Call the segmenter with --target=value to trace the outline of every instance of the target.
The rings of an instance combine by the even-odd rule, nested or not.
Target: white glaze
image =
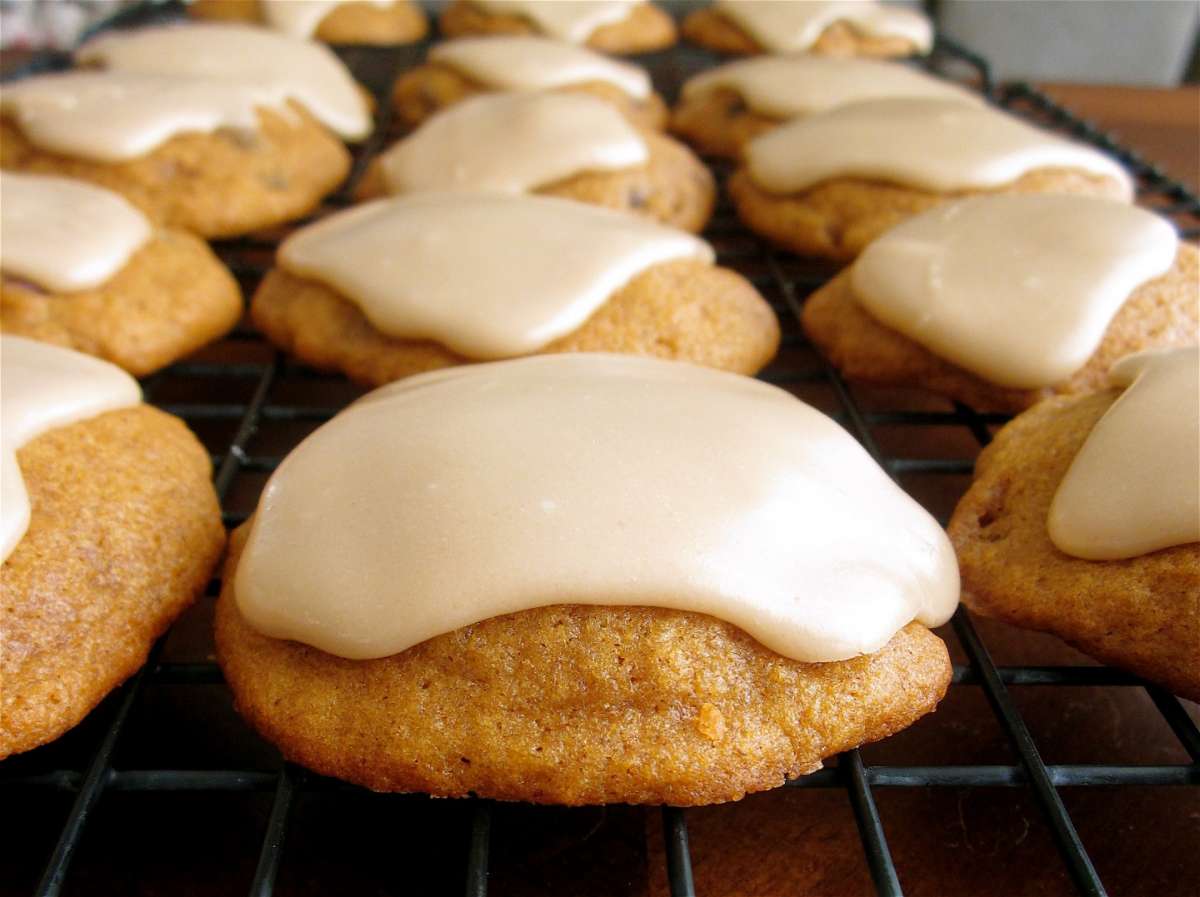
[[[311,38],[326,15],[342,4],[348,2],[359,2],[368,4],[382,9],[392,6],[396,0],[259,0],[261,12],[264,22],[273,28],[295,37]]]
[[[473,5],[490,14],[521,16],[535,25],[540,32],[557,39],[574,43],[585,43],[598,27],[622,21],[628,17],[633,7],[643,0],[572,0],[568,2],[547,2],[543,0],[469,0]]]
[[[932,27],[927,17],[915,10],[886,5],[869,0],[742,0],[716,0],[714,7],[720,14],[736,24],[764,49],[771,52],[801,52],[810,49],[828,27],[840,21],[845,22],[855,31],[868,37],[881,38],[902,38],[908,40],[917,52],[925,53],[930,50],[933,40]]]

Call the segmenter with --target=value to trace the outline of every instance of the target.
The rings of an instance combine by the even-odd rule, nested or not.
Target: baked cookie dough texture
[[[1195,345],[1200,327],[1200,282],[1196,247],[1180,243],[1171,225],[1151,212],[1121,203],[1078,196],[1014,196],[976,197],[934,209],[901,224],[870,245],[853,266],[808,298],[801,321],[810,339],[847,378],[860,382],[927,389],[985,411],[1019,411],[1054,393],[1086,392],[1105,387],[1110,365],[1123,356],[1144,349]]]
[[[4,557],[0,577],[0,680],[0,758],[50,742],[78,723],[104,696],[142,666],[155,639],[204,588],[225,542],[207,454],[181,421],[141,403],[137,382],[111,364],[58,347],[7,335],[0,338],[3,396],[0,406],[0,548]]]
[[[978,459],[975,480],[955,511],[949,527],[962,567],[965,602],[975,611],[1023,627],[1050,632],[1105,663],[1125,668],[1192,700],[1200,700],[1200,472],[1200,352],[1195,347],[1129,356],[1114,367],[1111,387],[1087,395],[1057,397],[1038,404],[1003,428]]]
[[[610,58],[586,47],[528,35],[464,38],[434,45],[424,64],[401,73],[392,90],[392,102],[399,119],[412,128],[442,109],[466,98],[489,92],[556,90],[589,93],[615,105],[634,124],[645,129],[662,130],[668,114],[663,99],[653,92],[649,75],[642,67]]]
[[[236,536],[217,616],[218,654],[243,715],[297,763],[374,788],[571,804],[615,802],[695,804],[734,799],[819,767],[822,757],[905,727],[935,706],[950,678],[946,648],[925,628],[945,622],[958,602],[958,574],[946,535],[837,424],[782,391],[751,379],[681,364],[611,355],[563,355],[464,367],[409,379],[370,394],[308,438],[276,471],[251,522]]]
[[[411,0],[266,0],[191,0],[188,7],[189,15],[202,20],[232,21],[261,24],[294,37],[319,40],[334,44],[394,45],[415,42],[424,37],[428,30],[428,22],[420,5]]]
[[[268,274],[252,301],[251,318],[271,340],[313,366],[338,370],[373,386],[438,368],[535,353],[616,352],[681,360],[751,375],[772,359],[779,342],[779,326],[770,307],[744,277],[714,265],[712,248],[694,236],[623,213],[550,197],[423,193],[365,204],[296,232],[280,249],[277,268]]]

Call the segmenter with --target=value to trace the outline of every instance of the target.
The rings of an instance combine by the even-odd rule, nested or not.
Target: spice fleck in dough
[[[718,87],[692,98],[681,99],[671,116],[670,130],[683,138],[703,155],[738,160],[743,148],[752,139],[780,125],[782,121],[751,110],[737,91],[726,87]]]
[[[481,93],[492,92],[493,88],[479,82],[447,65],[430,62],[407,71],[398,78],[392,91],[392,102],[399,119],[410,128],[416,127],[431,115],[451,105]],[[640,99],[632,97],[615,85],[602,81],[594,81],[564,86],[561,90],[589,94],[612,103],[634,124],[645,129],[662,130],[667,118],[667,109],[661,97],[656,94]]]
[[[547,345],[545,353],[580,351],[624,353],[678,360],[746,374],[756,373],[774,357],[780,338],[778,322],[768,304],[744,278],[732,271],[696,261],[684,260],[655,264],[615,293],[580,329]],[[352,302],[320,283],[297,277],[277,267],[267,275],[251,303],[251,317],[272,342],[316,368],[338,370],[367,385],[379,385],[418,373],[471,362],[437,343],[393,338],[378,331]]]
[[[180,231],[158,230],[112,278],[95,288],[64,294],[49,293],[26,281],[5,277],[0,283],[0,330],[102,357],[136,376],[145,376],[223,335],[237,323],[243,311],[242,296],[235,280],[201,239]]]
[[[856,302],[848,269],[806,299],[801,322],[808,337],[848,380],[887,386],[913,386],[950,397],[981,411],[1018,412],[1055,393],[1079,393],[1104,388],[1111,365],[1121,357],[1145,349],[1195,345],[1200,328],[1200,252],[1191,245],[1181,244],[1173,267],[1163,275],[1138,287],[1113,318],[1098,348],[1085,366],[1064,383],[1040,391],[1001,387],[933,354],[926,348],[875,319]]]
[[[807,52],[832,56],[855,56],[881,58],[910,56],[919,51],[912,42],[902,37],[890,36],[871,36],[859,33],[845,22],[839,21],[829,25]],[[728,55],[748,55],[766,52],[755,40],[736,24],[711,7],[692,11],[684,20],[681,31],[688,41],[711,50]]]
[[[218,656],[241,713],[291,761],[381,791],[420,791],[442,796],[482,795],[493,798],[573,805],[616,802],[691,805],[733,800],[819,768],[823,757],[888,736],[933,710],[948,686],[951,668],[944,643],[919,624],[909,624],[877,653],[835,663],[809,664],[783,659],[730,625],[707,616],[652,608],[548,607],[492,619],[430,640],[397,655],[369,661],[344,660],[299,643],[268,638],[252,630],[240,615],[230,587],[246,528],[236,531],[216,621]]]
[[[395,45],[415,42],[424,37],[428,30],[428,22],[420,6],[410,0],[397,0],[389,6],[360,2],[343,3],[333,9],[321,19],[313,37],[318,40],[334,44]],[[188,13],[198,19],[261,22],[258,0],[194,0],[188,6]]]
[[[142,666],[154,641],[205,587],[225,540],[207,454],[181,421],[145,405],[111,412],[43,434],[20,449],[17,456],[33,508],[29,528],[0,570],[0,682],[0,758],[49,742],[75,725],[110,691]]]
[[[867,244],[901,221],[948,201],[970,195],[1061,193],[1127,201],[1126,187],[1115,179],[1074,169],[1051,168],[1034,170],[999,189],[938,193],[892,183],[846,177],[828,180],[800,193],[782,195],[769,193],[757,185],[743,166],[729,179],[728,190],[740,218],[749,228],[791,252],[843,261],[852,260]]]
[[[1050,541],[1046,523],[1050,504],[1072,461],[1096,424],[1120,393],[1107,390],[1085,396],[1057,397],[1041,403],[1008,424],[978,458],[975,481],[953,514],[948,530],[958,555],[964,588],[963,601],[974,611],[1022,627],[1050,632],[1105,663],[1131,670],[1192,700],[1200,700],[1200,543],[1190,543],[1123,560],[1089,561],[1063,554]]]
[[[672,46],[677,41],[677,31],[674,21],[668,13],[648,2],[631,7],[629,15],[623,20],[598,27],[585,42],[588,47],[605,53],[622,54],[646,53]],[[447,38],[493,34],[538,34],[533,24],[519,15],[490,13],[464,0],[451,0],[442,13],[439,22],[441,34]]]
[[[149,153],[127,161],[110,163],[59,155],[33,145],[10,118],[0,119],[0,163],[5,169],[70,177],[94,183],[121,194],[157,224],[186,230],[208,238],[233,237],[308,215],[347,176],[351,157],[342,143],[298,104],[290,103],[286,115],[260,108],[257,132],[222,130],[211,133],[192,132],[175,135]]]

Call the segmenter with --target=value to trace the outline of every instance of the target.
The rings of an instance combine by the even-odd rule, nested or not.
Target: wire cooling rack
[[[996,666],[967,611],[959,609],[945,635],[962,662],[954,667],[953,689],[981,689],[1016,761],[1007,764],[869,765],[856,749],[839,756],[835,765],[787,784],[787,788],[841,790],[849,800],[873,888],[881,895],[900,895],[901,883],[876,798],[876,788],[1025,788],[1039,808],[1070,881],[1081,895],[1107,893],[1059,791],[1064,787],[1200,786],[1200,731],[1178,699],[1126,673],[1095,666]],[[174,688],[216,692],[227,702],[221,673],[213,661],[203,605],[210,605],[220,586],[213,581],[202,606],[191,658],[173,659],[163,645],[176,639],[183,623],[156,645],[146,666],[61,742],[6,762],[0,772],[5,814],[11,818],[52,794],[70,800],[45,851],[10,859],[30,870],[26,880],[44,897],[76,890],[71,872],[82,843],[102,824],[94,822],[104,796],[115,793],[254,792],[272,796],[257,842],[248,837],[244,850],[258,857],[246,882],[250,895],[272,895],[287,859],[294,805],[305,795],[327,795],[331,814],[364,791],[304,772],[260,745],[251,762],[211,768],[176,768],[155,758],[155,744],[136,718],[159,691]],[[938,402],[866,402],[805,341],[797,323],[805,297],[833,272],[774,250],[742,228],[724,200],[705,234],[718,250],[719,263],[739,270],[757,286],[778,312],[784,333],[779,359],[761,376],[796,393],[840,420],[884,468],[944,520],[952,506],[925,489],[930,480],[967,476],[977,453],[1004,418]],[[226,525],[237,526],[247,517],[266,478],[293,445],[361,393],[340,378],[313,372],[280,356],[253,331],[242,327],[217,345],[144,381],[146,399],[185,419],[211,450]],[[1100,686],[1144,689],[1191,761],[1174,765],[1054,764],[1045,762],[1009,686]],[[994,88],[986,61],[943,38],[925,65],[978,87],[1001,105],[1098,146],[1120,158],[1138,178],[1141,201],[1172,217],[1188,237],[1200,227],[1200,200],[1197,195],[1026,84]],[[341,55],[379,102],[377,135],[357,150],[351,187],[369,158],[395,136],[386,99],[394,75],[424,58],[424,45],[399,49],[342,48]],[[456,829],[459,879],[445,890],[480,897],[488,893],[493,803],[453,802],[459,813],[467,806],[468,823]],[[666,888],[677,897],[695,894],[686,811],[663,807],[661,821]],[[269,266],[280,233],[218,244],[216,248],[249,296]],[[663,94],[672,98],[683,78],[713,61],[702,52],[684,47],[642,58]],[[949,429],[968,436],[960,456],[901,457],[883,436],[896,429],[941,440]],[[120,25],[179,15],[171,6],[137,9],[120,17]],[[41,57],[26,72],[62,66],[62,57]],[[383,882],[373,893],[412,892],[410,885]],[[350,186],[328,202],[326,211],[349,203]],[[436,816],[436,802],[425,802],[415,812]]]

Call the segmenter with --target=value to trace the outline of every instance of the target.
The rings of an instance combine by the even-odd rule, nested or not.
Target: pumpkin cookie
[[[548,39],[528,36],[500,36],[480,38],[466,38],[436,45],[430,52],[426,63],[402,74],[393,87],[392,102],[400,121],[412,128],[433,114],[470,96],[497,91],[563,90],[591,94],[612,103],[633,123],[643,128],[662,130],[668,113],[663,99],[653,92],[648,74],[640,67],[617,61],[585,48]]]
[[[296,234],[280,248],[279,267],[269,272],[254,297],[250,313],[255,323],[273,342],[316,368],[340,370],[359,382],[376,385],[428,370],[532,353],[616,352],[681,360],[748,374],[757,372],[773,358],[779,342],[779,326],[769,306],[744,277],[713,265],[710,247],[695,238],[627,215],[550,198],[476,195],[428,195],[380,202],[336,215]]]
[[[745,2],[741,0],[718,0],[709,7],[691,12],[684,20],[682,30],[688,41],[724,54],[809,53],[835,56],[896,57],[928,53],[933,43],[932,26],[927,18],[919,12],[866,0],[831,2],[827,0],[806,0],[802,2]]]
[[[1115,370],[1117,385],[1089,395],[1051,398],[1019,416],[1000,431],[978,459],[974,482],[958,506],[948,527],[962,567],[964,601],[976,612],[1019,626],[1052,633],[1103,662],[1131,670],[1191,700],[1200,700],[1200,539],[1196,458],[1200,448],[1196,349],[1126,359]],[[1142,406],[1136,392],[1163,390],[1164,410],[1156,413],[1152,394]]]
[[[728,63],[692,77],[683,86],[680,100],[672,113],[671,130],[681,136],[703,154],[738,159],[746,142],[792,119],[806,117],[855,102],[890,97],[935,97],[982,104],[981,96],[961,86],[906,65],[873,60],[810,55],[794,56],[771,55]]]
[[[857,262],[807,299],[801,319],[806,334],[848,379],[869,384],[911,386],[939,393],[983,411],[1017,412],[1052,394],[1086,392],[1101,387],[1114,360],[1141,349],[1195,344],[1200,326],[1200,255],[1194,246],[1179,244],[1170,225],[1148,212],[1118,203],[1074,197],[984,197],[944,207],[907,221],[869,247]]]
[[[420,5],[409,0],[288,0],[193,0],[188,6],[188,13],[198,19],[260,23],[297,37],[311,38],[335,44],[395,45],[415,42],[424,37],[428,30],[428,23]]]
[[[745,148],[745,164],[731,178],[727,187],[741,219],[748,227],[783,247],[802,254],[848,262],[871,241],[902,220],[951,199],[978,193],[1066,193],[1130,201],[1133,195],[1132,181],[1117,162],[1094,149],[1056,137],[993,108],[942,99],[893,98],[855,103],[790,123],[752,140]]]
[[[15,452],[15,460],[4,458],[3,549],[0,596],[5,618],[0,634],[0,758],[52,741],[79,722],[101,699],[142,665],[154,641],[205,587],[225,540],[217,501],[210,482],[210,463],[206,452],[179,420],[141,403],[137,383],[113,366],[78,353],[6,335],[0,339],[3,374],[3,453]]]
[[[651,3],[640,0],[611,0],[583,3],[547,3],[536,0],[451,0],[441,14],[439,21],[441,33],[450,38],[497,34],[536,34],[575,44],[583,44],[601,52],[619,54],[645,53],[670,47],[677,41],[677,29],[671,16]]]
[[[716,196],[711,172],[685,146],[654,131],[638,130],[610,104],[592,96],[576,93],[485,94],[459,103],[428,119],[421,127],[371,162],[357,191],[361,200],[385,195],[448,190],[517,193],[534,192],[632,212],[687,231],[700,232],[710,217]]]
[[[749,378],[669,362],[607,354],[531,358],[427,374],[373,392],[312,434],[276,471],[252,520],[235,536],[216,619],[217,653],[242,714],[293,761],[374,789],[577,805],[616,802],[691,805],[738,799],[818,768],[824,757],[904,728],[937,705],[952,672],[943,643],[926,628],[944,622],[957,605],[958,578],[951,546],[937,523],[903,494],[839,425],[780,390]]]
[[[349,154],[339,140],[277,86],[113,72],[74,72],[36,77],[6,86],[0,100],[0,164],[5,169],[66,176],[92,182],[122,195],[157,224],[187,230],[209,238],[237,236],[307,215],[344,179],[349,169]]]
[[[5,199],[0,209],[0,330],[60,345],[106,359],[139,377],[150,373],[222,336],[236,324],[243,310],[238,284],[201,239],[180,231],[152,228],[142,215],[118,195],[82,182],[9,172],[0,174],[0,191]]]

